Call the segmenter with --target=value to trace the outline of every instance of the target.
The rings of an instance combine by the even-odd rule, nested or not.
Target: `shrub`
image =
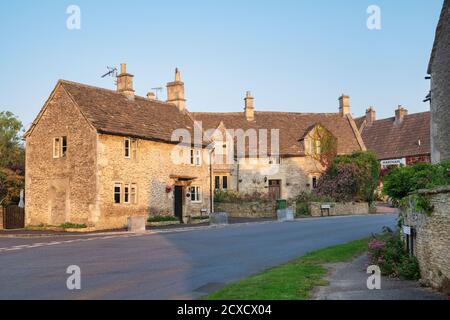
[[[383,275],[391,277],[396,277],[407,280],[418,280],[420,276],[419,266],[416,258],[411,256],[406,251],[399,233],[395,233],[387,229],[380,237],[375,237],[369,242],[368,251],[368,256],[371,264],[379,266]]]
[[[59,227],[65,229],[84,229],[88,227],[84,224],[76,224],[68,222],[65,223],[60,225]]]
[[[350,155],[339,156],[334,159],[332,164],[326,173],[319,181],[316,193],[321,196],[327,196],[332,198],[339,202],[360,201],[365,201],[372,203],[375,199],[375,191],[377,187],[380,173],[380,165],[375,155],[370,152],[356,152]]]
[[[321,196],[315,193],[307,192],[301,192],[294,201],[296,204],[296,214],[297,216],[301,216],[310,215],[310,204],[313,202],[332,202],[335,200],[333,199],[325,196]]]
[[[192,217],[193,220],[197,220],[198,222],[198,220],[202,221],[203,220],[207,220],[211,218],[208,216],[195,216],[197,217]]]
[[[153,217],[149,217],[148,221],[149,223],[166,222],[177,222],[180,220],[176,217],[172,216],[151,216]]]
[[[408,196],[408,195],[421,189],[429,189],[441,186],[450,185],[450,162],[443,162],[443,163],[435,165],[424,163],[417,164],[412,166],[395,168],[387,174],[383,179],[383,193],[388,196],[393,200],[397,202]]]
[[[331,169],[320,179],[316,191],[317,196],[330,197],[338,202],[347,202],[356,200],[356,198],[358,191],[358,177],[360,174],[359,168],[353,164],[337,164]]]
[[[214,201],[217,203],[234,203],[257,202],[273,202],[267,194],[263,194],[261,193],[255,192],[251,194],[247,194],[231,191],[216,191],[214,197]]]
[[[420,271],[418,261],[416,257],[412,256],[403,256],[398,267],[398,273],[400,278],[404,280],[409,280],[416,281],[420,279]]]

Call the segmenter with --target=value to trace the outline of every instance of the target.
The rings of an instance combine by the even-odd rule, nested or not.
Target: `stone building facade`
[[[445,160],[450,160],[450,0],[445,0],[437,29],[433,48],[429,65],[428,72],[431,76],[431,118],[432,160],[434,164]]]
[[[365,145],[354,121],[350,114],[350,98],[344,95],[339,98],[339,112],[323,114],[317,113],[271,112],[261,112],[255,111],[254,97],[248,92],[245,98],[245,107],[243,113],[193,113],[193,117],[200,123],[205,130],[216,130],[210,137],[215,141],[216,151],[220,151],[220,157],[228,158],[228,162],[214,166],[214,186],[216,191],[232,191],[250,195],[258,194],[273,199],[294,199],[302,192],[314,190],[325,169],[324,163],[320,160],[321,152],[325,149],[320,138],[314,133],[318,130],[325,132],[332,137],[335,144],[336,154],[340,155],[349,154],[356,151],[366,151]],[[229,132],[236,132],[241,129],[246,135],[244,157],[238,150],[239,139],[238,135],[230,136]],[[258,136],[258,145],[250,146],[247,137]],[[271,143],[279,139],[279,145],[276,147]],[[229,153],[234,153],[230,158]],[[277,135],[277,139],[271,139]]]
[[[204,163],[206,145],[195,146],[188,144],[181,146],[172,137],[174,131],[182,129],[193,136],[195,124],[191,117],[174,102],[168,103],[153,100],[151,94],[147,99],[134,95],[132,77],[123,66],[118,79],[118,91],[112,91],[60,80],[26,136],[26,225],[59,225],[67,222],[85,225],[99,229],[123,228],[129,216],[176,215],[181,219],[187,216],[196,216],[210,211],[210,182],[209,166]],[[180,80],[168,87],[169,92],[173,87],[180,93],[178,86],[184,86]],[[174,152],[183,154],[181,161],[174,161]]]

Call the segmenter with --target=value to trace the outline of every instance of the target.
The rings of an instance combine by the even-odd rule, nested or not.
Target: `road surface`
[[[139,235],[112,235],[108,236],[29,239],[12,239],[0,238],[0,299],[197,299],[222,287],[227,284],[296,258],[314,250],[362,238],[381,231],[384,226],[395,227],[397,215],[374,215],[362,217],[341,217],[314,219],[306,219],[294,222],[283,223],[271,222],[267,223],[235,225],[221,228],[207,228],[196,230]],[[72,265],[79,266],[81,273],[81,290],[67,290],[67,268]]]

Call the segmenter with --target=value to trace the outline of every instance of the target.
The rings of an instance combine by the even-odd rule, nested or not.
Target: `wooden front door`
[[[281,199],[281,180],[269,180],[269,196],[271,200],[277,200]]]
[[[181,186],[175,186],[174,195],[174,206],[175,216],[180,219],[180,222],[183,222],[183,208],[184,194],[183,190],[185,189]]]

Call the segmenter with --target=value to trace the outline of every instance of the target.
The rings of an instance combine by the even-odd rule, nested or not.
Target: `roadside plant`
[[[418,263],[416,258],[409,255],[405,248],[399,232],[394,232],[391,230],[386,230],[381,236],[376,236],[369,242],[368,249],[368,257],[370,261],[370,264],[379,266],[384,276],[403,279],[404,280],[416,280],[420,279],[420,272]]]

